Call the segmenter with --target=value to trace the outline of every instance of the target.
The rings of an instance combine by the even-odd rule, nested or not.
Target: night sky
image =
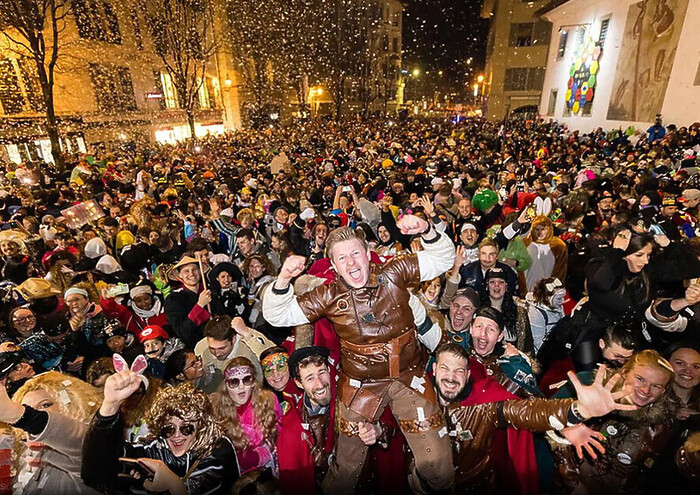
[[[486,42],[488,30],[488,20],[479,18],[482,0],[404,0],[405,8],[403,19],[403,68],[411,70],[418,66],[423,72],[427,70],[433,73],[443,69],[445,83],[456,89],[464,85],[470,66],[475,73],[481,72],[484,66]],[[466,62],[472,56],[471,66]]]

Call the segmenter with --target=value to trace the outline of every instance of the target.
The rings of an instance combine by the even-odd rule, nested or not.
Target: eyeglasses
[[[188,437],[192,435],[195,430],[195,426],[192,424],[186,423],[179,426],[179,427],[173,424],[169,424],[165,426],[161,429],[160,436],[166,439],[168,439],[175,435],[178,430],[183,436]]]
[[[237,389],[241,383],[245,386],[249,386],[253,384],[255,380],[252,375],[245,375],[242,379],[236,378],[232,378],[226,379],[226,384],[228,388]]]
[[[24,317],[13,317],[13,322],[16,323],[23,324],[32,322],[36,321],[36,317],[32,315]]]
[[[201,364],[202,360],[201,356],[196,356],[195,360],[190,364],[186,366],[183,370],[183,373],[189,369]]]

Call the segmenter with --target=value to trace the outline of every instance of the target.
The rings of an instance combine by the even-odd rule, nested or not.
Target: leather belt
[[[398,378],[400,375],[400,360],[402,351],[404,347],[415,339],[415,331],[409,331],[385,343],[367,344],[356,344],[343,340],[340,341],[341,347],[352,353],[363,356],[375,356],[379,354],[387,356],[389,365],[389,378]]]

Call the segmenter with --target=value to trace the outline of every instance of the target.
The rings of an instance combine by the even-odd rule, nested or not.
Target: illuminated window
[[[610,20],[610,18],[606,18],[601,21],[600,33],[599,34],[599,39],[598,41],[601,47],[603,47],[605,43],[607,36],[609,28]]]
[[[160,72],[160,78],[161,86],[163,94],[163,101],[165,105],[165,108],[177,108],[177,97],[174,85],[170,74],[166,72]]]

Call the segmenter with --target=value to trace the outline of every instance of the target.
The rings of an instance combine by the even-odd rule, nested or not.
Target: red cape
[[[292,495],[301,494],[315,495],[316,491],[315,480],[315,465],[310,451],[315,444],[313,433],[302,426],[303,395],[282,418],[280,431],[277,438],[277,448],[280,476],[280,483],[283,493]],[[330,416],[325,439],[324,451],[327,456],[332,452],[334,446],[335,402],[336,395],[335,378],[335,373],[332,373],[331,384],[331,399]]]
[[[536,495],[539,491],[539,481],[533,440],[531,432],[508,427],[505,431],[499,429],[494,436],[491,452],[500,485],[505,485],[509,493],[519,493],[523,495]],[[471,406],[514,399],[521,400],[509,392],[497,382],[489,377],[476,380],[472,385],[472,389],[467,398],[461,402],[461,406]]]

